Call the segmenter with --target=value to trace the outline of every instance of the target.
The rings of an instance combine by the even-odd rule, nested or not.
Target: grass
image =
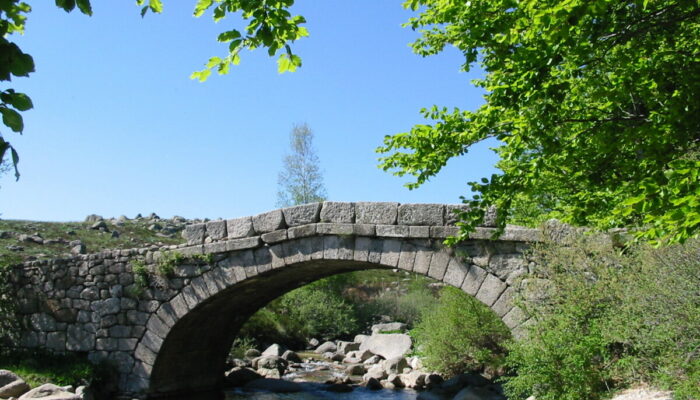
[[[51,239],[62,239],[66,242],[80,240],[86,247],[88,253],[98,252],[107,249],[120,249],[146,247],[154,244],[159,245],[179,244],[183,241],[178,233],[170,237],[158,236],[156,231],[149,230],[148,226],[153,222],[147,219],[141,220],[128,220],[122,226],[117,226],[106,221],[109,232],[90,229],[91,223],[83,222],[67,222],[63,223],[15,220],[0,220],[0,231],[6,231],[30,235],[39,234],[44,240]],[[16,237],[0,238],[0,265],[11,265],[34,259],[44,259],[64,257],[70,254],[70,245],[66,243],[40,244],[31,242],[19,242]],[[11,251],[8,246],[21,246],[23,251]],[[119,237],[112,237],[111,231],[119,231]]]
[[[93,365],[86,358],[75,355],[57,355],[35,352],[24,352],[8,354],[0,354],[0,368],[12,371],[21,377],[32,387],[36,387],[46,383],[51,383],[61,386],[71,385],[76,386],[83,385],[104,380],[109,372],[108,367],[104,365]]]

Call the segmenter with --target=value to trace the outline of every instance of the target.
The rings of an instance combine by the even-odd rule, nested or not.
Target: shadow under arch
[[[397,239],[346,237],[340,235],[301,239],[286,247],[282,263],[275,266],[273,252],[282,248],[266,247],[244,253],[235,252],[218,261],[212,270],[193,280],[181,290],[180,294],[161,306],[150,318],[145,332],[135,351],[136,364],[132,377],[137,380],[150,398],[194,398],[196,393],[222,389],[226,357],[239,329],[256,311],[279,296],[313,281],[333,275],[353,271],[373,269],[399,269],[427,276],[463,290],[491,308],[512,331],[524,322],[522,311],[513,305],[513,288],[491,268],[483,268],[471,263],[471,258],[454,255],[482,252],[491,245],[486,241],[464,244],[461,249],[445,249],[440,245],[431,241],[413,241]],[[304,249],[296,254],[289,249]]]

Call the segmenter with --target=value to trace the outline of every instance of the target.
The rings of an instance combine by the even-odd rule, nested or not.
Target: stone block
[[[203,253],[206,254],[215,254],[222,253],[227,251],[227,243],[229,242],[216,242],[212,243],[208,243],[203,245]]]
[[[470,210],[469,206],[465,204],[459,204],[455,205],[445,205],[445,225],[456,225],[457,222],[459,222],[458,212],[465,212]]]
[[[502,318],[513,308],[514,304],[514,297],[515,291],[512,287],[508,287],[500,296],[497,300],[492,307],[492,309],[498,316]]]
[[[248,217],[237,218],[235,219],[230,219],[226,221],[227,231],[227,235],[229,239],[234,239],[247,237],[255,235],[252,218],[248,216]]]
[[[249,249],[257,247],[260,245],[260,237],[250,237],[238,239],[229,240],[225,242],[226,244],[226,251],[234,251],[238,250]]]
[[[63,332],[49,332],[46,337],[46,347],[50,350],[56,351],[58,352],[62,352],[66,350],[66,334]]]
[[[528,262],[519,254],[513,253],[511,254],[495,254],[490,257],[489,262],[489,270],[491,271],[502,280],[506,281],[508,284],[512,284],[516,278],[525,274],[528,272]]]
[[[401,250],[401,241],[393,239],[384,239],[383,242],[382,255],[381,253],[380,264],[392,267],[397,267],[399,261]]]
[[[376,235],[376,225],[372,224],[354,224],[353,227],[353,234],[357,236],[366,236],[371,237]]]
[[[409,237],[409,227],[400,225],[376,225],[376,236],[381,237],[400,237],[402,238]]]
[[[429,270],[427,275],[437,280],[442,280],[445,274],[448,264],[450,260],[450,255],[443,251],[436,251],[431,258]]]
[[[427,275],[429,269],[432,256],[432,250],[427,248],[419,248],[416,253],[414,264],[413,272],[420,274]]]
[[[365,237],[357,237],[355,241],[355,249],[353,258],[355,261],[366,262],[368,261],[370,245],[372,239]]]
[[[398,225],[429,226],[444,225],[444,205],[438,204],[403,204],[398,207]]]
[[[430,236],[430,227],[428,226],[409,226],[409,236],[412,238],[429,238]]]
[[[318,223],[316,227],[316,231],[318,234],[325,235],[333,234],[334,235],[352,235],[354,232],[354,225],[349,223]]]
[[[203,244],[206,232],[206,225],[202,223],[200,224],[195,224],[187,225],[183,231],[182,236],[186,240],[188,244]]]
[[[407,271],[413,271],[414,263],[416,255],[416,246],[410,243],[404,243],[401,248],[401,252],[399,257],[398,268]]]
[[[449,262],[443,281],[445,283],[455,287],[460,288],[466,276],[467,272],[467,268],[458,261],[452,258]]]
[[[227,237],[227,226],[226,221],[222,220],[218,220],[216,221],[211,221],[206,223],[206,235],[213,240],[219,240],[223,239]]]
[[[523,323],[527,320],[527,314],[519,307],[515,306],[503,317],[503,321],[508,328],[513,329],[517,327]]]
[[[282,209],[286,226],[291,227],[319,222],[319,216],[321,208],[321,203],[311,203],[309,204],[300,205]]]
[[[282,210],[275,210],[269,212],[263,213],[252,217],[253,225],[255,232],[258,234],[266,233],[285,228],[285,223],[283,215]]]
[[[351,223],[355,222],[355,204],[347,202],[324,202],[321,209],[320,216],[320,222],[341,223]]]
[[[494,304],[499,297],[505,290],[508,287],[507,284],[495,276],[488,273],[475,297],[483,303],[490,307]]]
[[[86,352],[94,349],[95,345],[95,335],[82,329],[77,325],[69,325],[67,331],[66,350],[73,351]]]
[[[146,364],[153,366],[156,360],[156,353],[151,350],[143,344],[138,345],[134,354],[135,358],[140,361]]]
[[[285,229],[280,229],[282,230],[278,230],[271,232],[263,234],[261,236],[262,241],[269,244],[277,243],[282,241],[287,240],[287,230]]]
[[[290,228],[289,227],[287,231],[287,235],[289,239],[293,239],[307,237],[312,236],[316,234],[316,224],[308,224],[306,225],[298,226]]]
[[[393,225],[397,223],[398,208],[399,204],[391,202],[359,202],[355,204],[355,215],[357,223],[366,224],[374,224]]]
[[[141,344],[145,346],[155,353],[159,351],[163,343],[163,339],[149,331],[148,331],[142,336]]]
[[[430,229],[430,237],[433,238],[443,239],[452,236],[458,235],[459,231],[459,227],[449,226],[431,226]]]
[[[464,280],[461,288],[465,292],[473,296],[477,294],[484,280],[488,274],[484,269],[480,267],[475,265],[471,265]]]

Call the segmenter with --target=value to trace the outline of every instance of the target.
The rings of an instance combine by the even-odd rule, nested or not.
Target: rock
[[[236,367],[226,372],[225,376],[225,380],[226,384],[233,387],[237,387],[242,386],[252,381],[263,378],[263,377],[253,370],[249,368],[243,367]]]
[[[391,383],[395,388],[400,388],[404,387],[404,385],[399,375],[397,374],[390,374],[387,378],[387,382]]]
[[[384,368],[381,364],[376,364],[372,366],[371,366],[363,376],[363,381],[367,381],[370,378],[374,378],[380,380],[385,378],[388,376]]]
[[[266,350],[262,352],[261,356],[282,356],[284,353],[286,349],[278,344],[271,344]]]
[[[8,231],[0,231],[0,239],[8,239],[12,237],[13,235],[13,233]]]
[[[372,356],[363,362],[364,365],[373,365],[378,363],[382,361],[383,359],[382,357],[377,355],[374,355]]]
[[[361,334],[360,335],[356,335],[353,340],[353,342],[358,343],[362,343],[370,336]]]
[[[433,373],[429,374],[427,374],[425,378],[425,384],[428,389],[432,389],[432,388],[442,384],[444,380],[440,375]]]
[[[111,232],[111,238],[116,239],[120,237],[120,232],[115,230]]]
[[[272,392],[279,393],[287,393],[298,392],[302,390],[302,386],[296,383],[280,379],[271,379],[261,378],[248,382],[244,387],[250,390],[259,390]]]
[[[386,332],[392,332],[396,333],[398,331],[404,332],[408,326],[404,323],[396,322],[391,322],[389,323],[376,324],[371,327],[372,335],[379,333]]]
[[[29,385],[22,379],[17,375],[10,371],[6,370],[0,370],[0,398],[18,397],[26,392],[30,389]]]
[[[403,374],[399,375],[401,379],[403,385],[408,388],[413,388],[417,389],[421,388],[425,386],[425,380],[426,374],[422,372],[418,371],[412,371],[407,374]]]
[[[418,357],[411,357],[407,359],[408,362],[410,367],[415,370],[418,370],[423,368],[423,364],[421,359]]]
[[[282,358],[290,362],[295,363],[301,363],[302,361],[298,354],[295,352],[290,350],[286,350],[282,355]]]
[[[318,354],[322,354],[328,352],[334,352],[338,349],[335,343],[330,341],[327,341],[315,349],[314,352]]]
[[[281,377],[284,373],[288,365],[288,361],[279,356],[270,355],[268,356],[262,356],[257,358],[252,361],[252,366],[257,369],[257,372],[263,376],[268,377],[274,376]]]
[[[404,368],[408,367],[408,363],[404,357],[398,357],[394,358],[385,360],[382,365],[387,375],[394,374],[399,374],[403,372]]]
[[[85,245],[81,243],[72,246],[70,251],[72,255],[86,254],[87,250]]]
[[[66,388],[57,386],[52,384],[45,384],[29,391],[20,397],[19,400],[31,399],[54,400],[82,400],[80,395],[67,391]]]
[[[261,354],[259,350],[255,349],[249,349],[245,352],[244,357],[247,359],[251,360],[261,356]]]
[[[319,342],[318,339],[312,338],[308,340],[308,348],[315,348],[319,346]]]
[[[369,377],[369,378],[365,380],[365,386],[370,390],[379,390],[383,388],[383,387],[379,380],[375,378]]]
[[[356,350],[358,351],[353,351],[346,354],[347,357],[358,359],[359,359],[361,363],[372,357],[374,354],[367,350]]]
[[[359,350],[367,350],[386,359],[390,359],[403,356],[411,350],[412,342],[410,336],[403,334],[377,334],[371,336],[362,343]]]
[[[454,400],[506,400],[506,398],[499,394],[493,392],[483,387],[466,387],[457,393],[453,399]]]
[[[101,220],[92,224],[89,229],[94,230],[106,230],[107,228],[107,224],[102,220]]]
[[[673,396],[672,392],[666,391],[662,391],[650,388],[644,387],[634,388],[625,390],[613,397],[612,400],[672,400]],[[534,400],[534,396],[532,396]]]
[[[364,365],[362,364],[351,364],[346,368],[345,373],[350,376],[355,375],[361,375],[365,374],[366,370]]]
[[[82,400],[95,400],[95,395],[93,390],[85,386],[78,386],[75,391],[75,394],[81,397]]]
[[[442,383],[440,386],[442,388],[453,393],[457,393],[462,389],[468,386],[471,387],[481,387],[486,386],[492,383],[487,379],[477,373],[471,373],[469,374],[461,374],[457,375]]]
[[[386,380],[382,380],[381,383],[383,388],[385,389],[392,390],[396,389],[396,386],[392,383]]]
[[[9,245],[5,248],[11,251],[16,252],[22,251],[25,249],[21,246],[11,245]]]
[[[85,222],[89,223],[93,223],[104,220],[103,219],[103,217],[95,214],[90,214],[85,218]]]
[[[350,352],[359,350],[360,344],[360,343],[351,342],[343,341],[338,341],[337,344],[337,352],[341,354],[345,355]]]
[[[44,244],[44,239],[40,236],[38,234],[30,235],[25,234],[21,234],[18,236],[18,240],[22,242],[40,244]]]
[[[332,361],[341,361],[344,359],[343,355],[336,353],[331,352],[327,352],[322,354],[323,357]]]

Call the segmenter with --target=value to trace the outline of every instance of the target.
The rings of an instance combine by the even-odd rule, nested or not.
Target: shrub
[[[526,302],[533,317],[528,339],[511,345],[508,362],[518,373],[508,378],[505,387],[510,397],[519,398],[532,394],[541,400],[591,400],[605,397],[611,390],[641,382],[650,383],[675,390],[675,398],[687,400],[700,398],[699,358],[700,350],[700,247],[697,241],[665,248],[656,249],[638,245],[621,250],[589,237],[584,237],[570,246],[543,245],[535,249],[532,255],[539,266],[538,274],[550,281],[551,289],[543,300]]]
[[[510,336],[510,332],[500,319],[487,307],[472,297],[458,289],[451,287],[446,287],[441,290],[439,299],[435,307],[425,312],[411,334],[415,340],[418,353],[423,356],[425,365],[430,369],[449,375],[481,370],[487,367],[497,369],[501,366],[504,356],[504,343]]]

